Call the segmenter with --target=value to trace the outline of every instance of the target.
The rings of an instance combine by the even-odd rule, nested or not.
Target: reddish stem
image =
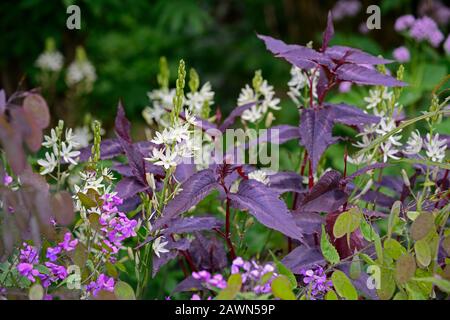
[[[309,161],[309,168],[308,173],[309,177],[308,182],[308,186],[310,190],[312,189],[314,185],[314,181],[312,167],[312,162],[310,158]]]
[[[228,197],[226,200],[226,216],[225,235],[225,239],[229,248],[231,258],[234,260],[236,257],[235,251],[231,240],[230,218],[231,214],[230,207],[230,203]]]

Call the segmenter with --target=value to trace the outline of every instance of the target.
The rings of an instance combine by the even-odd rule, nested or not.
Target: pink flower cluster
[[[395,26],[395,30],[400,32],[403,31],[409,31],[410,36],[417,41],[427,41],[435,48],[439,46],[444,39],[444,35],[442,33],[439,29],[435,21],[429,17],[425,16],[421,18],[416,19],[411,15],[406,15],[399,17],[396,21]]]
[[[122,242],[126,239],[137,235],[136,234],[135,229],[138,221],[128,219],[126,215],[118,210],[118,206],[122,204],[123,200],[119,197],[110,194],[106,194],[101,197],[104,200],[99,221],[102,227],[101,230],[104,236],[103,242],[110,250],[114,254],[116,254],[122,246]],[[108,250],[102,249],[106,252]]]
[[[87,285],[86,290],[92,294],[93,296],[97,296],[99,292],[103,290],[104,291],[113,292],[115,283],[114,279],[111,277],[109,277],[104,274],[100,274],[96,281],[92,281],[91,283]]]
[[[18,273],[34,283],[39,278],[43,287],[48,287],[53,283],[57,282],[57,281],[66,279],[68,275],[67,270],[64,266],[53,263],[58,259],[58,256],[64,252],[68,252],[74,250],[79,241],[75,239],[73,241],[71,233],[66,233],[64,236],[64,240],[55,247],[48,247],[46,256],[50,261],[43,263],[48,270],[48,272],[40,271],[37,267],[39,264],[39,257],[38,250],[26,243],[23,243],[23,247],[20,251],[19,256],[19,263],[17,266]]]

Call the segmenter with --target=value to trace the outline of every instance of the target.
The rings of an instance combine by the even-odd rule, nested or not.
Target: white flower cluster
[[[93,133],[92,135],[91,131],[88,126],[83,126],[81,127],[76,127],[74,130],[74,141],[77,145],[78,148],[83,148],[88,147],[93,138]]]
[[[68,86],[73,86],[81,82],[86,82],[89,86],[93,84],[97,78],[96,72],[95,68],[91,62],[87,60],[76,60],[70,64],[67,71],[66,78],[66,82]]]
[[[425,139],[422,138],[418,130],[415,130],[408,139],[406,144],[405,150],[402,151],[409,155],[419,155],[420,152],[424,147],[426,156],[433,162],[442,162],[445,158],[447,146],[447,141],[443,139],[440,139],[439,134],[432,135],[428,132]]]
[[[86,218],[86,213],[95,213],[100,214],[100,209],[97,207],[86,209],[82,204],[79,198],[78,193],[80,192],[86,194],[91,190],[96,191],[99,195],[110,194],[113,196],[117,193],[112,191],[113,185],[107,182],[115,179],[112,173],[109,168],[104,168],[100,175],[95,171],[83,171],[78,174],[81,179],[80,184],[74,184],[74,194],[73,198],[75,201],[75,206],[76,210],[80,212],[83,218]]]
[[[151,162],[152,162],[156,165],[164,167],[165,169],[174,168],[181,162],[183,158],[192,158],[194,155],[194,151],[198,150],[198,148],[193,137],[193,130],[192,128],[196,123],[195,117],[190,114],[188,110],[185,113],[185,121],[180,119],[175,119],[175,123],[171,127],[167,127],[161,132],[156,132],[152,142],[163,147],[159,148],[154,148],[152,151],[151,157],[144,159]]]
[[[313,98],[317,99],[317,85],[319,76],[319,72],[314,68],[308,71],[304,71],[304,70],[293,65],[290,71],[291,75],[291,79],[288,83],[289,90],[287,94],[296,105],[300,105],[304,102],[300,100],[303,97],[305,88],[310,89],[310,80],[312,84],[312,90]]]
[[[387,108],[392,104],[393,92],[385,87],[378,88],[369,90],[369,97],[365,97],[364,100],[367,104],[367,109],[371,110],[377,116],[381,118],[379,123],[365,126],[362,132],[356,136],[361,137],[362,140],[352,145],[362,149],[368,146],[379,136],[385,135],[397,127],[395,120],[392,115],[388,115]],[[387,162],[388,158],[397,160],[400,159],[397,155],[401,150],[402,145],[401,138],[402,140],[401,130],[395,134],[390,136],[387,141],[381,143],[379,149],[383,156],[383,161]],[[362,154],[355,158],[349,156],[348,161],[356,165],[367,164],[374,162],[370,155]],[[394,107],[400,108],[402,107],[395,104]]]
[[[263,80],[261,84],[257,90],[251,87],[247,84],[243,89],[242,87],[237,103],[238,106],[244,105],[252,102],[256,102],[262,98],[262,101],[257,103],[249,109],[244,111],[241,116],[242,119],[251,123],[256,123],[263,119],[269,109],[276,110],[280,110],[281,108],[279,105],[280,99],[275,97],[274,87],[268,84],[267,80]]]
[[[62,54],[58,51],[52,51],[50,52],[44,52],[40,54],[35,63],[37,67],[44,71],[57,72],[61,71],[61,70],[63,66],[64,58]]]
[[[191,113],[195,115],[200,115],[202,111],[204,106],[206,105],[210,106],[214,104],[214,97],[215,93],[212,91],[210,83],[206,82],[199,91],[191,92],[187,93],[185,103]]]
[[[44,136],[45,141],[41,144],[45,147],[51,149],[45,153],[45,159],[40,159],[36,162],[42,167],[41,175],[51,174],[59,164],[63,161],[70,164],[77,165],[77,158],[81,152],[74,150],[78,145],[72,132],[72,129],[66,129],[65,134],[65,138],[63,141],[62,136],[63,129],[61,123],[60,126],[56,128],[51,129],[51,133],[50,136]]]

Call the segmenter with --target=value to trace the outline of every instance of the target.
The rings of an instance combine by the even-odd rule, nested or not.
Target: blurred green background
[[[275,1],[265,0],[108,0],[84,1],[62,0],[21,0],[0,2],[0,46],[0,86],[9,94],[18,89],[29,89],[37,86],[35,60],[44,49],[46,38],[51,37],[55,39],[57,49],[64,54],[66,67],[74,58],[77,45],[84,45],[88,57],[95,66],[98,78],[93,89],[80,106],[71,106],[67,113],[80,116],[88,111],[103,121],[106,128],[111,128],[118,99],[123,98],[130,119],[142,124],[141,110],[149,103],[146,93],[157,87],[156,78],[159,56],[166,56],[170,64],[173,87],[178,59],[185,59],[187,66],[197,68],[202,82],[210,81],[216,94],[214,107],[219,106],[225,114],[234,106],[241,87],[250,82],[255,69],[263,69],[263,75],[276,89],[281,98],[285,97],[290,66],[285,62],[274,58],[256,37],[256,33],[268,34],[288,42],[304,44],[311,40],[318,44],[326,22],[326,13],[335,5],[336,1],[284,0]],[[360,1],[361,9],[357,15],[335,22],[336,36],[333,42],[357,47],[372,53],[390,57],[393,48],[402,44],[405,40],[392,29],[397,16],[409,13],[415,14],[423,1],[395,0],[373,1]],[[369,4],[380,4],[382,15],[382,29],[363,34],[357,29],[367,18],[366,9]],[[75,3],[81,7],[81,30],[67,30],[66,25],[66,7]],[[64,87],[58,89],[59,98],[53,102],[52,110],[57,110],[63,103]]]

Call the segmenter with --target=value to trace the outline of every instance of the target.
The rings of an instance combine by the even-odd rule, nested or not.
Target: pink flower
[[[5,174],[3,178],[3,182],[4,186],[8,186],[13,182],[13,178],[6,173]]]
[[[445,41],[443,46],[445,51],[447,55],[450,55],[450,35],[448,35],[446,40]]]
[[[397,48],[393,51],[393,56],[398,62],[403,63],[408,62],[410,59],[410,53],[408,49],[406,47],[402,46]]]
[[[352,83],[347,81],[344,81],[339,84],[339,92],[344,93],[346,93],[350,91],[352,86]]]
[[[32,282],[34,283],[36,281],[34,277],[39,276],[40,272],[36,269],[34,269],[34,265],[29,263],[19,263],[17,267],[19,274],[27,278]]]
[[[410,15],[404,15],[396,19],[395,25],[394,27],[397,32],[400,32],[406,30],[412,26],[414,24],[415,20],[414,16]]]

